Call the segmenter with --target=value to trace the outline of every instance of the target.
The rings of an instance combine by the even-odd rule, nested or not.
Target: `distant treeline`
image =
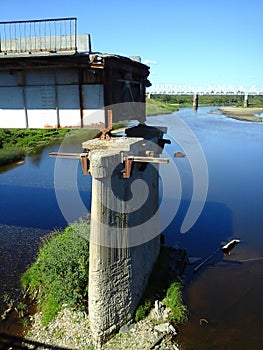
[[[198,95],[199,106],[209,106],[244,106],[244,95]],[[193,100],[193,95],[161,95],[155,94],[157,95],[151,95],[151,99],[155,99],[161,102],[172,104],[180,105],[181,107],[188,106],[192,106]],[[248,95],[248,102],[250,107],[263,107],[263,95]]]

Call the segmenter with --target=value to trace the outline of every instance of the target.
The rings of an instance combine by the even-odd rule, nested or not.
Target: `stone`
[[[155,326],[154,329],[155,330],[161,333],[169,333],[170,331],[169,327],[170,325],[167,321],[166,323],[162,323]]]
[[[134,323],[128,322],[130,323],[128,323],[120,328],[119,333],[122,334],[126,333],[133,330],[131,329],[134,327]]]
[[[176,330],[173,326],[173,325],[170,324],[168,328],[169,328],[170,332],[175,336],[177,335],[177,331]]]
[[[160,301],[159,300],[155,300],[155,311],[158,318],[162,318],[163,316],[163,307]]]

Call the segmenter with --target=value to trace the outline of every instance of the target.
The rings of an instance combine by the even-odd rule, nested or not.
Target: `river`
[[[180,233],[180,228],[191,200],[193,189],[193,170],[186,158],[176,160],[182,182],[182,192],[180,205],[176,216],[166,230],[166,240],[168,244],[176,245],[187,250],[189,256],[207,258],[224,243],[236,238],[242,240],[232,251],[230,256],[225,256],[220,252],[216,253],[209,262],[193,274],[193,266],[188,266],[185,272],[184,297],[190,313],[188,323],[180,328],[179,337],[180,342],[188,350],[219,350],[262,349],[263,343],[262,325],[263,321],[263,283],[262,279],[263,269],[263,217],[262,213],[263,203],[263,124],[237,121],[220,115],[210,114],[211,107],[204,107],[195,112],[190,109],[182,109],[176,115],[191,128],[201,145],[205,155],[209,177],[207,198],[200,216],[191,229],[184,234]],[[170,147],[172,152],[181,150],[176,143],[177,138],[181,142],[180,128],[176,127],[177,123],[173,115],[164,117],[149,118],[151,123],[158,125],[168,125],[168,133],[173,141],[171,146],[166,146],[168,152]]]
[[[164,164],[161,168],[163,186],[169,185],[174,191],[181,186],[181,192],[164,199],[161,214],[162,221],[169,224],[165,229],[165,240],[167,244],[186,249],[189,256],[205,259],[224,244],[234,238],[242,240],[233,250],[230,256],[225,256],[219,251],[201,268],[195,274],[193,270],[197,265],[186,266],[184,282],[184,298],[189,310],[189,320],[186,325],[179,328],[179,342],[188,350],[220,350],[261,349],[263,342],[262,324],[263,294],[262,274],[263,270],[263,245],[262,241],[263,217],[262,213],[263,203],[263,123],[242,122],[209,112],[215,107],[201,107],[196,112],[189,108],[182,109],[175,114],[162,116],[148,117],[147,124],[168,126],[167,137],[173,142],[165,147],[165,152],[173,161],[176,167],[173,181]],[[48,156],[49,152],[58,150],[58,145],[44,149],[41,154],[34,157],[27,157],[24,164],[4,169],[0,175],[0,250],[2,263],[0,268],[1,284],[0,289],[1,293],[19,288],[18,277],[35,256],[40,238],[52,229],[63,227],[67,224],[58,205],[54,185],[54,175],[55,159]],[[185,233],[179,232],[189,207],[194,190],[200,182],[207,182],[207,196],[205,201],[197,196],[203,209]],[[91,178],[81,174],[80,166],[77,167],[77,180],[81,198],[89,209]],[[191,141],[199,146],[196,160],[193,155],[186,153],[186,158],[174,158],[173,154],[178,151],[191,151]],[[75,160],[64,160],[66,179],[67,169]],[[64,191],[71,195],[70,184],[65,183]],[[81,151],[79,142],[71,151]],[[171,208],[175,208],[173,218],[168,218]],[[189,130],[195,136],[189,141]],[[209,175],[202,177],[202,170]]]

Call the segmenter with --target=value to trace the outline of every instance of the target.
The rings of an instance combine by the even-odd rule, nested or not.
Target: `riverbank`
[[[21,148],[7,148],[3,149],[0,149],[0,166],[11,164],[15,163],[20,164],[24,161],[25,157],[25,151]]]
[[[81,350],[93,350],[91,334],[88,317],[86,313],[66,308],[60,312],[55,320],[50,323],[47,327],[43,327],[41,323],[41,315],[37,314],[32,317],[33,327],[25,338],[34,342],[38,342],[44,344],[55,347],[60,347]],[[132,323],[125,326],[110,341],[103,345],[102,350],[137,350],[142,349],[175,350],[180,348],[176,340],[176,335],[171,333],[168,329],[167,322],[162,322],[158,328],[156,321],[149,316],[145,319],[136,323]],[[151,315],[155,312],[153,309]]]
[[[168,297],[165,292],[169,280],[177,279],[183,270],[185,251],[167,247],[162,247],[158,261],[149,280],[145,296],[151,306],[145,316],[140,320],[136,322],[132,321],[122,327],[117,334],[112,337],[108,342],[103,345],[102,350],[121,350],[128,349],[133,350],[144,349],[175,350],[180,348],[177,341],[177,334],[176,325],[182,323],[186,322],[186,309],[182,303],[180,289],[170,293]],[[84,310],[78,311],[65,305],[62,309],[52,321],[43,327],[43,316],[42,312],[38,312],[31,317],[31,326],[25,338],[35,342],[46,344],[50,346],[65,347],[72,349],[87,350],[93,350],[91,334],[88,315]],[[176,303],[176,317],[177,321],[174,321],[174,303]],[[167,297],[173,300],[171,307],[168,304]],[[159,303],[153,301],[159,299]]]
[[[74,267],[78,261],[88,261],[88,257],[82,254],[87,254],[86,239],[89,229],[89,224],[85,220],[68,226],[63,232],[50,234],[41,239],[40,250],[34,263],[23,274],[21,280],[24,287],[22,294],[18,284],[15,294],[11,294],[9,288],[5,292],[8,308],[1,315],[3,328],[0,330],[16,336],[21,335],[28,340],[54,346],[64,346],[74,349],[92,349],[87,310],[83,305],[79,310],[79,303],[73,303],[73,297],[70,292],[77,294],[72,288],[71,281],[75,280],[73,288],[78,285],[76,276],[74,272]],[[171,329],[178,324],[184,323],[187,319],[187,310],[183,303],[181,288],[181,282],[177,277],[182,275],[186,262],[186,254],[184,250],[162,246],[158,260],[149,279],[147,287],[142,302],[135,315],[135,322],[125,327],[105,345],[104,350],[141,349],[150,348],[150,344],[163,344],[158,349],[169,350],[176,349],[171,345],[176,345],[175,334],[171,333]],[[88,263],[85,267],[82,274],[78,273],[81,282],[84,286],[88,286],[88,281],[83,282],[83,278],[88,275]],[[161,302],[161,308],[156,311],[155,302],[158,298]],[[61,299],[62,307],[56,306],[56,294]],[[52,303],[47,306],[48,294],[52,296]],[[67,260],[67,264],[62,263],[60,268],[57,272],[57,267],[62,260]],[[29,301],[28,293],[29,289],[31,297],[33,294],[33,304]],[[84,247],[83,251],[77,247],[77,241]],[[161,325],[161,330],[156,329],[157,324]],[[28,285],[32,279],[33,286]],[[47,317],[49,318],[49,322],[44,322]],[[41,288],[37,287],[40,280]],[[53,318],[54,310],[57,315]],[[48,291],[45,286],[48,282]],[[57,314],[56,309],[61,309]],[[157,317],[157,311],[161,316]],[[26,329],[22,330],[23,324]],[[63,285],[58,281],[63,281]],[[53,283],[56,290],[52,287]]]
[[[256,115],[262,114],[263,112],[263,108],[252,108],[232,107],[220,107],[218,110],[224,115],[225,115],[230,118],[236,119],[242,121],[258,122],[262,122],[262,118]]]
[[[168,114],[178,111],[178,105],[171,103],[150,98],[146,98],[146,115],[149,116],[160,115],[164,114]]]
[[[41,152],[42,149],[48,146],[59,142],[66,138],[71,142],[74,137],[80,139],[80,143],[85,140],[93,138],[99,134],[99,130],[83,129],[10,129],[0,129],[0,166],[6,165],[18,162],[23,161],[26,155],[33,155]]]

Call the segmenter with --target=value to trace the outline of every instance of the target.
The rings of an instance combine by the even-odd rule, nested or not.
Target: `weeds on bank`
[[[36,152],[40,148],[45,146],[49,144],[54,140],[58,140],[66,136],[69,131],[68,129],[0,129],[0,148],[19,148],[23,149],[26,153],[30,154]]]
[[[182,291],[182,287],[180,282],[178,281],[173,281],[167,290],[165,298],[163,299],[163,303],[171,310],[170,314],[168,316],[168,321],[175,324],[178,323],[183,323],[188,320],[187,319],[187,309],[185,305],[183,304]]]
[[[182,290],[181,292],[182,287],[181,282],[177,281],[173,281],[168,288],[162,301],[163,304],[171,310],[168,316],[168,321],[174,324],[183,323],[187,321],[187,307],[184,305],[182,295]],[[150,312],[154,305],[153,298],[148,298],[136,309],[135,320],[136,322],[145,319]]]
[[[174,112],[178,110],[178,106],[176,106],[173,104],[168,103],[164,101],[160,101],[156,99],[151,99],[147,98],[146,101],[146,115],[149,116],[157,115],[162,114],[169,114]]]
[[[146,318],[154,306],[155,300],[159,300],[167,307],[171,310],[171,311],[168,317],[168,321],[174,324],[184,323],[187,319],[187,315],[188,313],[187,308],[184,304],[182,294],[182,282],[175,273],[170,270],[170,253],[169,248],[162,246],[161,250],[157,261],[150,276],[145,292],[139,305],[135,313],[135,321],[137,322]]]
[[[24,160],[25,156],[25,151],[21,148],[7,148],[3,149],[0,149],[0,166],[9,164]]]
[[[21,278],[22,287],[30,293],[31,297],[36,299],[39,308],[42,312],[43,316],[42,321],[43,325],[47,325],[57,314],[63,305],[67,305],[74,308],[83,308],[87,304],[88,290],[89,241],[88,243],[89,229],[89,221],[80,220],[80,221],[70,225],[63,231],[54,231],[45,239],[40,249],[36,260],[25,272]]]

